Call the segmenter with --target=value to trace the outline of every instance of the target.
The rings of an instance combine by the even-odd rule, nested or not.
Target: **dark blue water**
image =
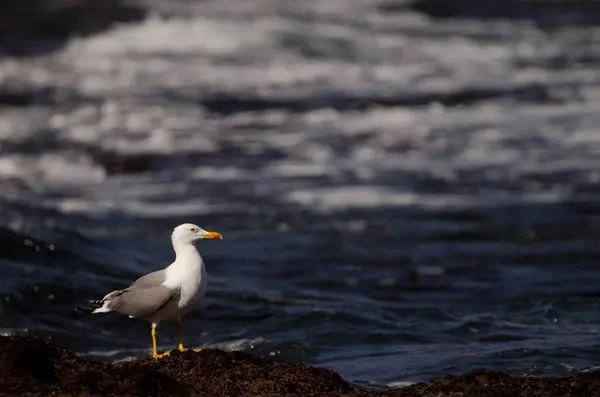
[[[31,58],[0,59],[0,82],[20,92],[39,93],[38,102],[0,108],[0,334],[37,334],[85,355],[108,361],[148,355],[151,351],[149,325],[120,315],[81,316],[72,308],[170,263],[173,257],[168,236],[176,225],[189,221],[223,234],[224,240],[198,243],[209,271],[209,290],[202,308],[183,321],[186,344],[236,350],[334,368],[350,381],[379,384],[425,380],[487,367],[518,374],[563,375],[596,367],[600,350],[600,248],[597,242],[600,235],[600,83],[599,28],[566,26],[548,30],[526,21],[432,20],[418,13],[385,11],[377,2],[339,1],[269,4],[245,0],[239,4],[200,2],[172,19],[150,18],[142,23],[117,26],[99,35],[71,40],[64,48]],[[166,322],[159,330],[160,349],[176,346],[174,327]]]

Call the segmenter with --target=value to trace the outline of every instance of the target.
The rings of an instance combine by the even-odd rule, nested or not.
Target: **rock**
[[[57,394],[68,396],[97,394],[131,396],[153,396],[191,395],[192,388],[172,379],[166,375],[142,366],[134,370],[133,366],[121,367],[101,364],[77,357],[75,354],[35,338],[23,338],[1,337],[0,342],[0,395],[18,396],[25,395],[44,395]]]
[[[347,392],[355,389],[333,371],[296,364],[280,363],[239,352],[228,353],[216,350],[173,352],[171,356],[158,360],[148,358],[111,365],[90,361],[64,349],[36,338],[0,337],[0,395],[78,395],[143,396],[202,396],[225,395],[233,397],[244,395],[303,395]]]
[[[514,376],[494,371],[480,371],[457,376],[450,376],[438,381],[416,384],[403,388],[383,390],[372,390],[355,386],[342,379],[340,375],[330,370],[292,363],[281,363],[240,352],[226,352],[218,350],[188,351],[182,353],[175,351],[168,357],[157,360],[147,358],[115,364],[105,364],[92,361],[37,338],[25,337],[0,337],[0,396],[45,396],[49,395],[72,396],[102,395],[107,396],[231,396],[328,396],[367,397],[556,397],[575,396],[600,397],[600,373],[592,373],[559,379]]]
[[[427,384],[421,383],[404,388],[398,396],[407,397],[419,396],[424,397],[431,397],[435,396],[442,397],[448,396],[457,397],[558,397],[577,396],[596,397],[600,396],[600,372],[587,375],[577,375],[561,379],[516,376],[512,376],[505,373],[494,371],[479,371],[457,376],[450,376],[438,381],[431,382]]]

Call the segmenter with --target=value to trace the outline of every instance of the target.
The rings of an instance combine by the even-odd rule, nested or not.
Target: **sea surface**
[[[379,1],[345,0],[297,1],[234,0],[173,5],[168,19],[152,13],[143,22],[118,25],[100,34],[72,39],[64,47],[37,56],[0,58],[0,84],[17,92],[33,93],[35,102],[0,106],[0,334],[40,335],[80,354],[111,362],[151,354],[150,325],[122,315],[82,315],[73,308],[171,263],[173,256],[169,236],[174,226],[188,221],[221,233],[225,240],[197,243],[209,271],[209,290],[201,308],[183,320],[185,342],[188,346],[234,350],[332,368],[350,381],[377,386],[398,385],[486,368],[517,374],[566,375],[600,366],[600,27],[569,25],[544,28],[529,20],[433,18]],[[176,347],[175,327],[166,322],[159,327],[159,349]]]

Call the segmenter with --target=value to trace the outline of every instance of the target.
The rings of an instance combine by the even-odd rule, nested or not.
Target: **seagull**
[[[153,347],[153,358],[162,358],[171,352],[157,353],[156,329],[163,320],[175,320],[178,339],[178,351],[188,350],[183,346],[181,330],[181,318],[193,311],[199,302],[204,297],[207,287],[207,271],[203,260],[194,244],[198,240],[204,239],[223,240],[222,235],[216,232],[209,232],[194,224],[186,223],[174,228],[171,237],[173,248],[175,252],[175,260],[167,267],[161,270],[150,273],[139,278],[126,288],[112,291],[99,300],[91,300],[87,308],[77,308],[77,310],[94,314],[115,312],[125,314],[132,318],[142,319],[150,322]],[[191,349],[197,351],[202,349]]]

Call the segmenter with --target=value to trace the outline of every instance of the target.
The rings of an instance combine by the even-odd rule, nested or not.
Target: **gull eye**
[[[190,232],[195,233],[199,230],[196,228],[190,228]]]

